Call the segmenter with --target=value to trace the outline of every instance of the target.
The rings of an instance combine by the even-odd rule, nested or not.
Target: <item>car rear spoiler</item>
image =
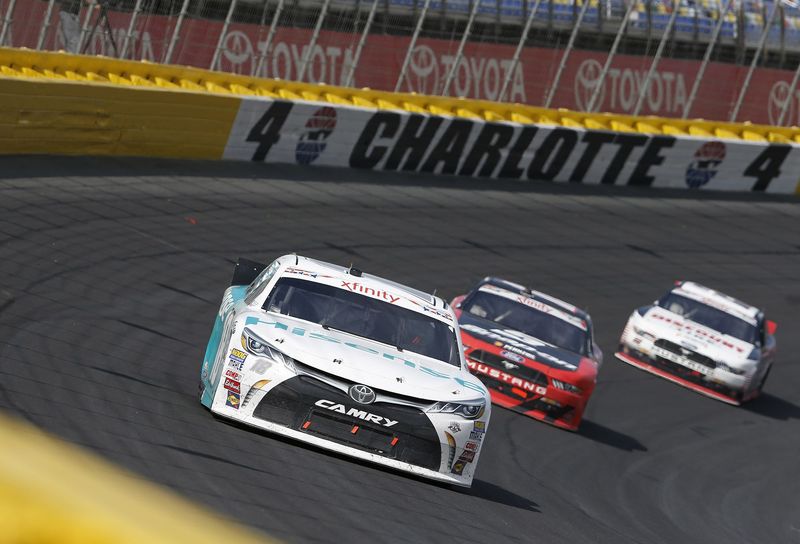
[[[248,285],[265,269],[267,265],[263,264],[240,257],[236,263],[231,281],[231,286],[237,286]]]

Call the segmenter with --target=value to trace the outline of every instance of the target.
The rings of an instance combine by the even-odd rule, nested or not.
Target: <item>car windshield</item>
[[[463,309],[467,312],[478,317],[489,320],[504,326],[527,334],[552,345],[583,355],[587,355],[589,342],[587,332],[579,327],[560,318],[515,301],[483,291],[478,291],[467,302]]]
[[[397,306],[387,302],[335,287],[310,281],[292,278],[280,278],[265,302],[263,309],[318,324],[324,327],[341,331],[445,362],[460,367],[460,355],[455,331],[452,326],[424,314]]]
[[[753,344],[755,343],[757,336],[757,330],[755,326],[733,315],[713,307],[678,294],[670,292],[657,302],[659,306],[687,319],[714,330]]]

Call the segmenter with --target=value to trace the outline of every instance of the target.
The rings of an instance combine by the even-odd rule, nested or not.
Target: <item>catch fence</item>
[[[691,117],[796,126],[800,115],[798,81],[800,57],[800,10],[792,3],[731,0],[401,0],[0,0],[0,45],[77,52],[208,68],[239,74],[387,90],[510,101],[539,106],[684,118]]]

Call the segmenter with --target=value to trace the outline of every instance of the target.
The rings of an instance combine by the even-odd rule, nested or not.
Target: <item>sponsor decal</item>
[[[229,358],[233,361],[240,363],[244,363],[247,357],[247,353],[238,349],[234,348],[231,351]]]
[[[321,399],[315,402],[316,406],[370,422],[387,427],[392,427],[399,422],[379,415],[370,413],[366,411],[355,408],[348,408],[341,404],[325,399]]]
[[[306,123],[305,128],[308,130],[299,136],[295,151],[295,157],[298,164],[304,165],[308,165],[314,162],[324,151],[326,147],[326,142],[336,127],[337,117],[335,108],[325,106],[317,110]]]
[[[459,376],[454,376],[430,368],[408,359],[401,355],[396,355],[384,352],[379,352],[371,348],[348,341],[342,341],[333,337],[315,332],[308,333],[304,328],[293,326],[291,331],[294,335],[311,339],[340,344],[359,351],[372,354],[397,363],[409,368],[416,369],[430,376],[444,380],[452,380],[461,386],[485,395],[487,390],[480,384],[465,380]],[[245,326],[257,324],[272,326],[276,329],[288,331],[290,326],[279,321],[268,321],[262,320],[257,317],[250,316],[245,319]]]
[[[285,272],[287,274],[292,274],[305,276],[315,278],[319,275],[317,273],[303,269],[292,267],[288,267]]]
[[[726,148],[724,143],[719,141],[705,142],[695,153],[692,161],[688,166],[686,172],[686,184],[691,188],[698,188],[704,186],[717,174],[718,168],[724,159],[726,154]]]
[[[479,443],[482,439],[485,432],[481,431],[474,430],[470,432],[469,438],[472,440],[477,440]]]
[[[235,393],[239,394],[241,391],[240,382],[226,377],[224,381],[224,388]]]
[[[543,395],[547,392],[546,388],[518,377],[511,375],[482,363],[478,363],[469,359],[468,363],[469,369],[475,373],[486,375],[490,377],[526,391],[532,392],[536,394]]]
[[[462,430],[458,422],[451,422],[449,426],[448,425],[448,429],[454,433],[458,433]]]
[[[482,432],[485,432],[485,422],[483,421],[475,421],[474,424],[474,428],[476,431],[479,430]]]
[[[232,380],[241,381],[241,374],[231,369],[227,369],[225,373],[226,378],[231,378]]]
[[[505,358],[509,360],[517,363],[521,363],[524,361],[524,357],[518,354],[511,352],[507,350],[501,350],[500,355]]]
[[[264,374],[272,367],[273,363],[265,358],[260,358],[255,360],[250,370],[260,375]]]
[[[226,400],[226,406],[232,407],[238,410],[240,405],[240,394],[232,391],[227,391]]]
[[[475,457],[475,451],[473,450],[471,451],[463,451],[458,460],[467,463],[473,462]]]
[[[732,343],[723,337],[710,330],[707,330],[668,316],[654,311],[649,317],[653,319],[665,322],[671,325],[675,328],[690,335],[699,340],[703,340],[721,345],[730,349],[734,349],[740,353],[744,353],[744,349]]]
[[[478,450],[478,443],[469,441],[465,443],[465,450],[473,452]]]
[[[462,475],[467,462],[459,458],[454,464],[451,470],[451,473],[458,475]]]
[[[400,300],[400,297],[391,294],[384,290],[367,287],[357,282],[351,282],[343,281],[341,286],[352,292],[357,292],[369,296],[387,301],[392,304]]]
[[[638,70],[626,67],[609,67],[604,82],[592,107],[592,111],[599,111],[602,104],[604,112],[608,110],[629,113],[633,111],[643,83],[647,76],[647,70]],[[645,104],[652,113],[661,112],[666,115],[681,114],[688,98],[684,73],[668,71],[663,69],[654,71],[647,90]],[[578,66],[574,78],[574,100],[579,109],[586,111],[590,103],[592,95],[600,84],[602,66],[598,60],[586,59]],[[606,98],[608,103],[604,104]]]
[[[228,367],[237,371],[242,371],[243,369],[244,364],[242,362],[238,362],[233,360],[229,360],[228,363]]]

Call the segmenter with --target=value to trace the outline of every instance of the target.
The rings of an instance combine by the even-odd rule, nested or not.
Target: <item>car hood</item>
[[[726,361],[746,359],[755,345],[699,324],[660,307],[654,305],[645,313],[640,322],[644,322],[644,329],[658,338],[662,338],[674,342],[715,360],[722,360]]]
[[[575,372],[579,368],[583,356],[570,351],[546,343],[534,337],[512,329],[504,328],[495,323],[472,316],[462,311],[459,320],[461,331],[479,340],[486,342],[504,350],[521,356],[525,358],[558,370]]]
[[[246,317],[245,326],[261,338],[269,342],[280,351],[302,364],[349,381],[367,385],[373,388],[396,394],[432,401],[459,401],[483,398],[489,395],[484,386],[467,371],[445,363],[363,338],[285,316],[262,315]]]

